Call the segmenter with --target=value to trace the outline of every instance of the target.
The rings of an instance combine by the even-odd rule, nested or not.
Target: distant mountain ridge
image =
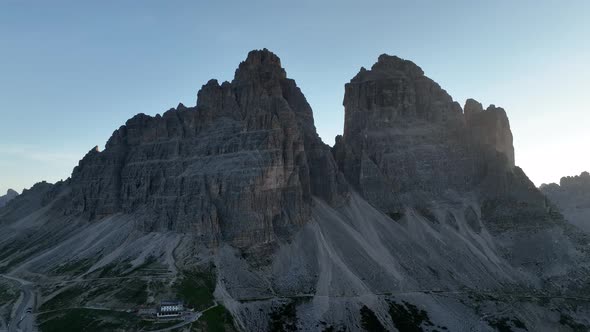
[[[196,273],[213,297],[230,312],[235,328],[246,331],[333,330],[402,330],[410,325],[414,331],[526,330],[549,331],[590,326],[590,305],[570,300],[589,296],[590,269],[589,236],[569,224],[517,165],[507,113],[493,104],[486,108],[471,98],[462,107],[414,63],[394,56],[381,55],[369,71],[363,68],[344,88],[344,130],[332,148],[323,143],[316,132],[311,107],[276,55],[266,49],[252,51],[239,66],[231,83],[211,80],[200,89],[195,107],[179,106],[160,115],[137,114],[112,134],[103,151],[93,148],[80,161],[69,179],[55,184],[39,183],[0,209],[0,271],[42,284],[65,280],[87,281],[69,305],[125,307],[138,304],[102,284],[120,276],[149,279],[151,273],[168,282],[153,287],[151,279],[143,289],[153,298],[171,294],[180,280]],[[38,295],[43,304],[69,289],[64,286],[48,298]]]
[[[8,202],[18,196],[18,192],[12,189],[8,189],[6,195],[2,196],[0,196],[0,207],[1,207],[5,206]]]
[[[553,202],[559,207],[568,221],[586,231],[590,233],[590,173],[583,172],[579,175],[562,177],[559,184],[554,183],[541,185],[540,190]]]

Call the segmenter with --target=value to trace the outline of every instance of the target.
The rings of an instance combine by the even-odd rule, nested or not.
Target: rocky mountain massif
[[[268,50],[252,51],[239,66],[231,83],[211,80],[199,90],[196,107],[179,106],[155,117],[139,114],[113,133],[103,152],[94,148],[82,159],[68,180],[52,185],[41,182],[0,210],[0,270],[36,284],[40,305],[39,326],[46,330],[70,316],[50,311],[63,306],[79,308],[120,307],[133,308],[177,295],[198,310],[217,303],[220,315],[178,329],[215,330],[215,322],[224,322],[220,328],[250,331],[384,331],[523,331],[585,330],[590,326],[589,235],[570,225],[516,164],[507,112],[492,105],[486,108],[470,98],[463,108],[412,62],[383,54],[369,71],[363,68],[344,88],[345,127],[332,149],[317,136],[311,108],[295,82],[287,77],[278,57]],[[126,326],[121,330],[140,329]]]
[[[18,196],[18,192],[15,191],[9,188],[5,196],[0,196],[0,208],[4,206],[11,200]]]
[[[551,201],[557,205],[564,215],[567,220],[581,229],[590,232],[590,174],[587,172],[583,172],[578,176],[573,176],[562,177],[559,184],[552,183],[550,184],[543,184],[540,189]]]

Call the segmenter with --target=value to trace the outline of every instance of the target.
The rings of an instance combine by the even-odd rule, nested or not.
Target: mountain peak
[[[378,57],[378,61],[372,66],[372,70],[377,71],[390,71],[395,70],[404,72],[416,77],[425,75],[423,71],[420,67],[410,60],[406,60],[394,55],[382,54]]]
[[[2,196],[0,196],[0,208],[4,206],[10,201],[16,197],[18,196],[18,192],[12,189],[8,189],[6,195]]]
[[[474,99],[470,98],[466,100],[464,108],[464,114],[466,122],[469,123],[473,115],[476,114],[483,112],[483,107],[481,103]]]
[[[263,49],[250,51],[245,61],[241,62],[237,70],[236,70],[233,83],[241,83],[253,80],[258,81],[273,81],[282,79],[286,79],[286,71],[282,68],[280,59],[277,55],[265,48]]]
[[[378,61],[368,70],[362,67],[359,72],[351,81],[351,83],[357,83],[380,79],[386,79],[398,77],[406,77],[412,79],[414,79],[425,76],[423,70],[417,65],[411,61],[403,59],[397,56],[383,54],[378,57]]]

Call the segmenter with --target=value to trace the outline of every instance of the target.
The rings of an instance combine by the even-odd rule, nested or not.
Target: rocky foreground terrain
[[[157,323],[143,321],[125,311],[177,297],[198,311],[211,307],[196,322],[177,327],[177,331],[295,331],[586,331],[590,326],[590,241],[587,233],[565,221],[558,209],[539,191],[516,164],[507,112],[493,105],[486,108],[472,98],[462,107],[413,62],[382,54],[370,70],[363,68],[344,88],[345,125],[333,148],[323,143],[315,130],[312,110],[295,81],[287,77],[278,57],[267,50],[251,51],[230,82],[210,81],[200,89],[195,107],[179,106],[154,117],[139,113],[114,132],[103,151],[93,148],[83,157],[68,180],[54,184],[39,183],[0,209],[0,268],[3,273],[34,284],[36,325],[43,331],[54,331],[77,322],[104,331],[157,329]]]
[[[578,176],[572,176],[562,177],[559,184],[554,183],[548,184],[543,184],[540,189],[563,213],[566,219],[570,222],[586,232],[590,232],[590,174],[587,172],[583,172]]]

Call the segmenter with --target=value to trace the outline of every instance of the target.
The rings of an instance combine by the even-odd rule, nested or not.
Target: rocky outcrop
[[[344,136],[336,138],[336,144],[333,150],[339,165],[346,177],[369,202],[384,210],[394,209],[402,198],[400,194],[421,191],[432,192],[445,189],[446,185],[452,182],[462,187],[466,172],[450,160],[460,160],[467,157],[463,151],[456,151],[448,141],[458,139],[461,130],[464,126],[461,108],[438,84],[426,77],[421,69],[411,62],[394,56],[381,55],[377,63],[369,70],[362,69],[346,86],[344,99],[345,115]]]
[[[8,190],[5,196],[0,196],[0,208],[6,205],[6,204],[17,196],[18,196],[18,192],[17,192],[12,189],[8,189]]]
[[[471,142],[486,147],[492,147],[503,156],[507,158],[508,162],[511,167],[515,166],[513,139],[508,118],[504,109],[491,105],[484,111],[482,105],[478,102],[472,99],[467,99],[465,106],[464,111],[467,128],[470,133]]]
[[[434,124],[443,124],[451,130],[461,126],[461,107],[436,83],[424,75],[422,69],[410,61],[404,60],[394,56],[383,55],[380,56],[377,63],[369,70],[362,68],[358,74],[345,86],[344,104],[345,108],[344,138],[350,138],[370,132],[389,129],[393,127],[408,127],[417,122],[424,122]]]
[[[472,99],[467,100],[464,111],[439,85],[424,75],[422,69],[413,63],[394,56],[382,55],[369,71],[363,68],[346,86],[344,99],[345,115],[344,135],[337,137],[333,151],[336,161],[348,181],[372,204],[387,213],[399,210],[403,205],[421,205],[425,201],[452,196],[451,192],[459,193],[476,192],[481,202],[487,202],[492,206],[519,205],[518,202],[526,202],[540,214],[545,214],[544,198],[519,168],[515,168],[512,135],[505,110],[491,105],[485,110],[480,103]],[[506,219],[497,217],[497,211],[487,215],[490,220]]]
[[[344,100],[345,115],[344,136],[336,138],[336,144],[333,151],[337,161],[347,178],[371,203],[385,210],[392,209],[408,196],[430,195],[450,190],[469,191],[490,177],[501,177],[501,184],[506,182],[505,176],[514,166],[514,150],[512,146],[512,136],[506,114],[502,109],[491,106],[486,110],[475,100],[468,100],[463,114],[461,107],[436,83],[424,75],[422,69],[413,63],[394,56],[381,55],[371,70],[362,69],[346,86]]]
[[[540,189],[560,210],[564,215],[567,220],[581,229],[590,233],[590,173],[586,172],[582,172],[579,176],[572,176],[562,177],[559,184],[554,183],[541,185]]]
[[[239,65],[233,81],[220,84],[215,80],[208,81],[199,92],[196,107],[179,106],[155,117],[139,114],[113,133],[103,152],[94,147],[82,160],[72,173],[72,205],[67,213],[81,213],[93,219],[117,213],[138,214],[137,223],[144,230],[172,230],[199,234],[205,242],[227,241],[240,247],[269,242],[308,222],[313,195],[332,203],[342,201],[346,187],[328,147],[324,145],[316,132],[311,108],[295,82],[287,77],[278,57],[267,50],[249,52],[246,60]]]

